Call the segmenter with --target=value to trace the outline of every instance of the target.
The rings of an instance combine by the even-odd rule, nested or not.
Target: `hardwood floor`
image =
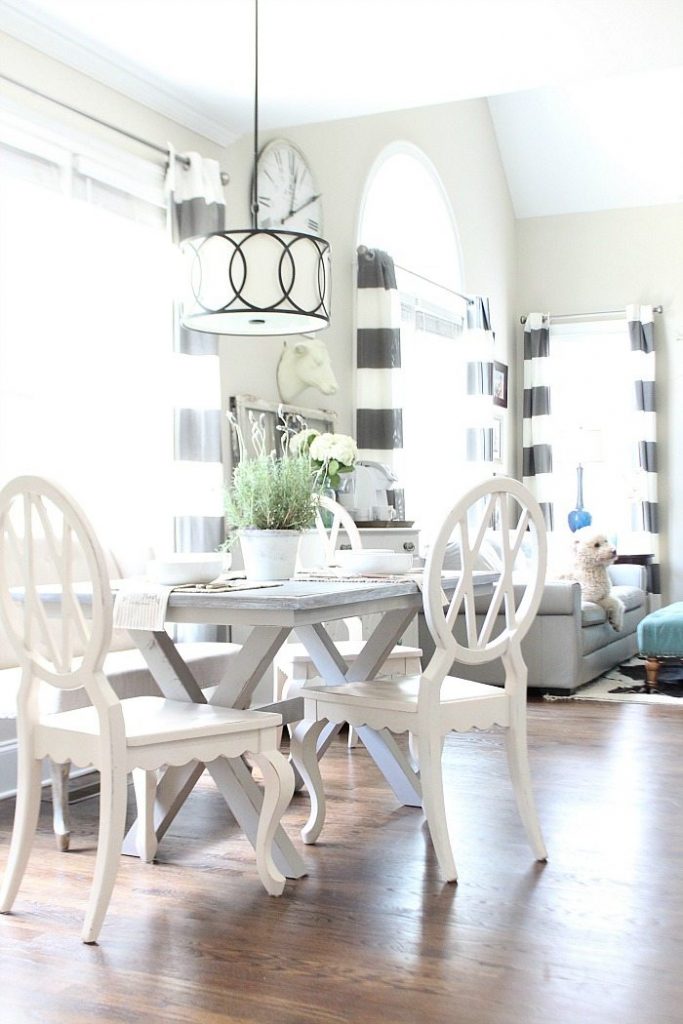
[[[257,879],[252,849],[237,831],[206,775],[163,842],[155,866],[124,857],[99,946],[82,946],[79,935],[93,865],[97,799],[75,804],[72,852],[61,855],[55,848],[45,804],[35,848],[13,915],[0,917],[0,1021],[10,1024],[65,1024],[98,1022],[292,1024],[356,1022],[398,1024],[667,1024],[683,1020],[683,795],[683,708],[533,701],[529,718],[531,757],[539,810],[550,854],[547,865],[533,863],[513,806],[499,735],[449,738],[446,755],[460,884],[441,884],[419,810],[399,808],[362,749],[348,752],[340,740],[323,762],[330,809],[319,845],[303,849],[309,876],[287,884],[283,898],[268,898]],[[4,869],[14,804],[0,802],[0,870]],[[301,794],[287,813],[285,824],[294,839],[306,815],[307,799]]]

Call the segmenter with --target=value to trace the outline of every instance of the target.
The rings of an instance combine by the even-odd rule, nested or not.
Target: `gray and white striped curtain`
[[[174,535],[176,551],[213,551],[222,543],[224,536],[220,377],[217,336],[185,329],[176,317],[174,345],[176,356],[175,363],[174,456],[175,462]],[[218,163],[193,153],[182,154],[189,160],[189,166],[180,165],[171,153],[168,188],[171,199],[171,220],[174,241],[179,242],[188,237],[223,230],[225,225],[225,207]]]
[[[221,437],[221,406],[220,373],[217,336],[185,329],[176,313],[174,335],[174,412],[173,521],[175,550],[180,552],[215,551],[225,538],[223,503],[223,467]],[[188,166],[179,163],[171,150],[167,183],[172,239],[177,243],[188,237],[223,230],[225,225],[225,205],[218,163],[191,152],[182,155],[189,160]],[[219,638],[215,627],[179,627],[183,640],[212,639]]]
[[[638,496],[634,503],[632,529],[638,533],[645,554],[653,554],[653,563],[648,569],[648,586],[651,594],[660,594],[658,483],[657,474],[657,434],[656,415],[654,319],[652,305],[629,305],[626,310],[634,388],[635,414],[637,421],[635,462],[639,479]]]
[[[551,498],[552,488],[551,399],[549,381],[549,358],[550,352],[549,317],[540,313],[530,313],[527,317],[524,329],[523,454],[523,481],[539,503],[548,529],[553,530],[554,510]]]
[[[361,246],[358,250],[356,380],[356,438],[360,459],[377,461],[386,464],[400,479],[403,436],[400,326],[401,308],[393,260],[386,252]]]
[[[467,328],[464,339],[467,360],[466,369],[466,458],[468,462],[489,463],[493,461],[493,429],[491,425],[493,410],[492,400],[493,392],[493,366],[495,335],[492,329],[489,300],[480,296],[474,296],[468,301],[467,316]]]

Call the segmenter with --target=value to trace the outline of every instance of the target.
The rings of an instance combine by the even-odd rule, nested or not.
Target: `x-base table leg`
[[[366,680],[376,675],[387,656],[414,617],[414,610],[396,609],[385,614],[379,622],[360,653],[350,667],[346,665],[334,644],[322,625],[298,626],[296,633],[306,647],[318,671],[327,685],[340,685],[345,682]],[[407,806],[421,806],[422,800],[419,778],[391,734],[386,729],[379,732],[363,726],[356,731],[400,802]],[[340,726],[331,724],[323,730],[317,746],[318,757],[323,755]]]

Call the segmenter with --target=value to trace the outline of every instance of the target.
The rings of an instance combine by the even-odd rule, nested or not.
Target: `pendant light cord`
[[[258,88],[259,66],[259,40],[258,17],[258,0],[254,0],[254,13],[255,17],[254,26],[254,122],[253,155],[252,196],[251,212],[252,216],[252,229],[256,229],[257,225],[258,204],[257,183],[258,141]]]

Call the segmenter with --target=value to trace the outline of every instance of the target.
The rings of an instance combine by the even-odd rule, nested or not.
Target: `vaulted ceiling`
[[[350,0],[260,0],[260,120],[265,129],[487,96],[516,212],[519,217],[681,201],[683,197],[683,0]],[[251,128],[253,97],[253,0],[0,0],[0,29],[225,145]]]

